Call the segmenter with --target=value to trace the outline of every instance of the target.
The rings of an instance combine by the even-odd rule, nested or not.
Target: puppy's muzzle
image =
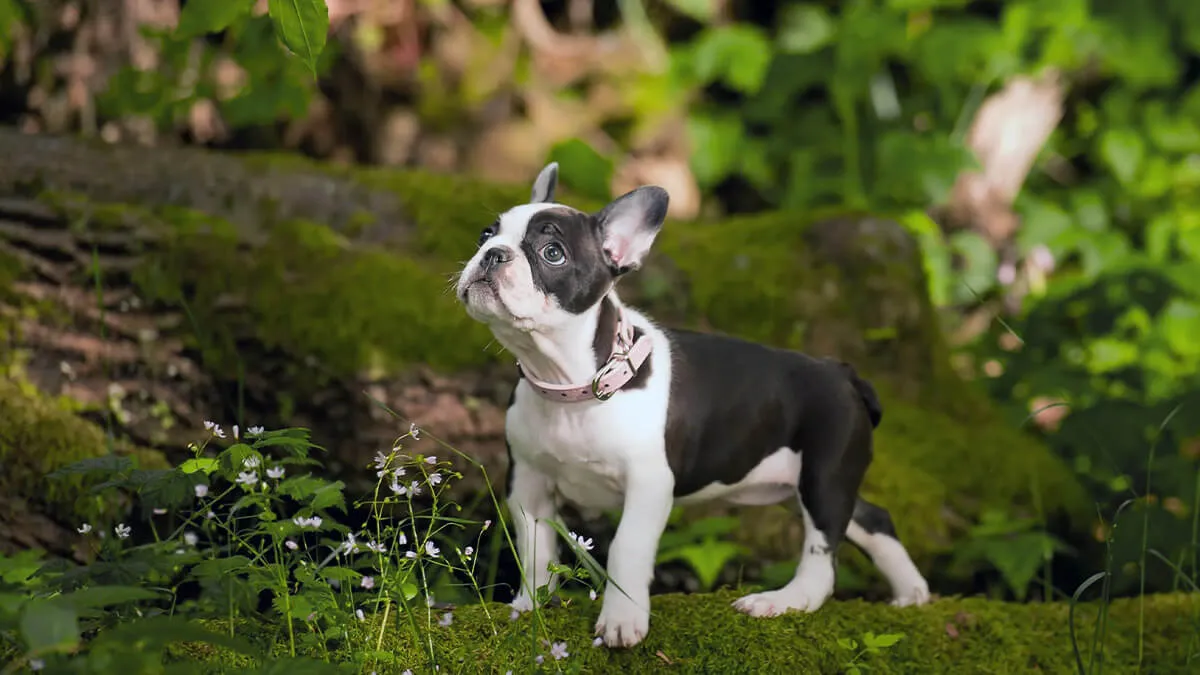
[[[484,277],[490,280],[496,271],[503,267],[506,264],[512,261],[515,255],[513,250],[506,246],[496,246],[487,250],[484,254],[480,263],[481,271]]]

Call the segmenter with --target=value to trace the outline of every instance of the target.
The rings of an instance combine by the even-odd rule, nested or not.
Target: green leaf
[[[344,512],[346,510],[343,490],[346,484],[341,481],[336,481],[325,485],[317,489],[314,493],[310,505],[313,510],[321,510],[335,507]]]
[[[781,17],[776,40],[779,50],[786,54],[806,54],[814,52],[833,42],[836,31],[836,24],[825,7],[804,3],[785,6]]]
[[[315,76],[317,61],[326,44],[329,22],[328,9],[324,0],[268,0],[268,12],[279,38],[287,48],[304,62]]]
[[[164,598],[164,593],[143,588],[128,586],[93,586],[74,591],[61,596],[61,601],[69,604],[78,610],[87,609],[97,609],[119,604],[141,600],[160,600]]]
[[[864,641],[871,647],[882,649],[892,647],[905,637],[903,634],[883,634],[879,635],[869,634],[871,636],[869,641],[864,637]]]
[[[1106,131],[1100,139],[1100,152],[1102,158],[1117,179],[1124,185],[1129,185],[1136,177],[1145,155],[1145,147],[1144,142],[1138,133],[1129,129],[1117,128]]]
[[[80,633],[77,610],[67,604],[51,600],[40,600],[26,604],[20,622],[21,633],[30,651],[49,651],[74,648],[80,642]]]
[[[736,24],[704,30],[693,45],[693,67],[698,78],[703,82],[722,81],[731,88],[746,94],[754,94],[760,89],[772,59],[772,45],[762,31],[747,24]]]
[[[992,288],[996,282],[998,260],[996,252],[983,236],[973,231],[958,231],[951,236],[949,242],[951,250],[963,257],[963,268],[960,275],[960,282],[954,289],[955,298],[959,301],[972,301],[978,294],[982,295]]]
[[[192,38],[210,33],[223,31],[239,18],[249,15],[257,0],[189,0],[183,5],[175,33],[178,38]]]
[[[736,165],[743,130],[741,122],[735,115],[708,115],[697,113],[689,116],[687,120],[687,131],[690,144],[693,149],[690,160],[690,166],[701,188],[706,190],[725,179]]]
[[[857,641],[851,638],[840,638],[837,640],[837,644],[844,649],[849,650],[856,650],[858,645]]]
[[[611,180],[615,169],[612,159],[601,154],[585,141],[573,138],[554,145],[549,154],[549,161],[558,162],[560,167],[560,177],[564,184],[584,196],[600,201],[607,201],[611,199]]]
[[[312,496],[320,489],[328,484],[328,481],[308,475],[288,478],[279,485],[277,489],[280,494],[291,497],[297,500],[303,500]]]
[[[200,458],[193,458],[188,460],[181,464],[179,468],[183,473],[188,474],[199,472],[210,474],[219,467],[216,459],[202,457]]]

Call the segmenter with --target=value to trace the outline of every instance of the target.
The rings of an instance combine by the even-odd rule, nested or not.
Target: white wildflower
[[[123,523],[116,525],[115,534],[121,539],[128,538],[131,534],[131,527]]]
[[[366,548],[371,551],[377,553],[386,553],[386,548],[383,544],[372,541],[366,544]]]
[[[259,436],[263,434],[265,430],[262,426],[251,426],[247,428],[246,436],[251,437],[255,437]]]
[[[276,467],[269,468],[266,473],[269,478],[277,480],[282,478],[285,474],[285,469],[281,466],[274,466]]]
[[[219,428],[217,424],[211,421],[205,420],[203,423],[205,429],[211,432],[216,429]]]
[[[155,508],[151,510],[154,515],[164,515],[168,512],[167,509],[163,508]]]
[[[425,463],[432,465],[434,465],[438,462],[436,456],[429,456],[424,459]]]
[[[512,609],[510,613],[510,618],[509,616],[510,621],[514,621],[518,619],[521,613],[516,609]]]
[[[91,532],[93,528],[89,523],[84,523],[76,530],[81,534],[87,534]]]
[[[195,546],[198,541],[198,535],[193,532],[189,531],[184,533],[183,537],[186,544],[190,546]]]
[[[432,540],[427,540],[425,546],[425,550],[428,555],[435,558],[439,556],[440,551],[437,547]]]
[[[238,440],[240,436],[239,435],[239,426],[235,424],[235,425],[232,426],[232,435],[235,440]]]
[[[203,498],[208,495],[209,491],[208,485],[204,484],[198,484],[194,486],[194,493],[197,498]]]
[[[445,627],[450,626],[453,620],[453,616],[451,612],[447,612],[439,621],[439,625]]]
[[[397,481],[393,480],[389,486],[393,493],[398,496],[404,496],[407,492],[407,487],[400,485]]]
[[[416,558],[418,554],[414,551],[410,550],[405,553],[405,557],[408,558]]]
[[[375,579],[371,576],[363,576],[360,582],[360,586],[365,589],[369,590],[375,587]]]
[[[355,535],[351,533],[347,535],[346,540],[340,548],[340,552],[346,554],[352,553],[356,551],[358,547]]]
[[[213,429],[212,432],[213,435],[218,438],[223,439],[225,438],[225,434],[223,430],[218,426]]]
[[[593,589],[589,589],[589,598],[591,601],[595,601],[597,599],[597,595],[595,590]]]
[[[259,481],[257,474],[250,472],[241,472],[236,481],[238,483],[249,487],[253,487],[257,485]]]
[[[215,519],[216,515],[212,510],[209,510],[205,515],[206,520],[210,520]]]
[[[586,538],[579,535],[572,531],[573,532],[569,532],[569,537],[585,550],[592,550],[593,546],[593,540],[590,538]]]
[[[473,547],[469,546],[463,551],[463,553],[464,557],[468,558],[473,555],[474,551]]]
[[[480,532],[486,531],[490,527],[492,523],[492,519],[486,519],[483,526]]]
[[[385,469],[390,459],[390,455],[385,455],[382,451],[378,451],[374,459],[374,465],[376,469]]]
[[[38,658],[31,658],[28,662],[29,667],[33,671],[40,671],[44,669],[45,665],[45,660]]]
[[[412,481],[408,487],[408,489],[412,496],[417,496],[421,494],[422,490],[420,486],[417,481]]]
[[[544,656],[540,654],[535,657],[535,662],[538,666],[542,664],[544,660]]]
[[[364,611],[360,608],[355,610],[355,615],[359,621],[365,621],[365,616]]]
[[[443,479],[442,475],[436,472],[431,474],[430,474],[428,479],[431,485],[437,485],[441,483]]]
[[[550,653],[557,661],[568,657],[569,655],[566,642],[556,642],[551,645]]]
[[[598,647],[602,645],[603,643],[603,638],[601,637],[596,637],[592,642],[592,646],[594,647]]]
[[[249,469],[253,469],[257,468],[260,464],[259,457],[251,456],[244,459],[243,464],[244,468]]]
[[[409,435],[415,440],[419,440],[420,436],[420,430],[414,423],[410,423]]]
[[[402,532],[397,535],[396,541],[397,545],[405,545],[407,542],[407,536]]]
[[[290,550],[294,551],[298,549],[298,545],[294,540],[289,539],[285,541],[285,546]]]

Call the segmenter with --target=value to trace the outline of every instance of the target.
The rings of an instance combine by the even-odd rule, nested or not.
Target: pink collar
[[[610,398],[633,378],[650,354],[653,346],[652,338],[645,332],[635,342],[633,325],[626,321],[623,308],[617,307],[618,317],[611,357],[595,374],[590,382],[584,385],[564,385],[542,382],[525,373],[526,378],[534,391],[548,400],[559,402],[580,402],[592,399],[604,401]]]

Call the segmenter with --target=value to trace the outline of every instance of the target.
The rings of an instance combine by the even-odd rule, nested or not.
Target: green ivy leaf
[[[329,22],[328,9],[324,0],[268,0],[268,12],[279,38],[287,48],[304,62],[315,77],[317,61],[326,44]]]
[[[785,7],[781,16],[776,42],[780,51],[787,54],[806,54],[814,52],[833,42],[836,32],[836,25],[828,10],[821,6],[803,3]]]
[[[175,33],[178,38],[192,38],[210,33],[220,32],[228,27],[239,18],[249,15],[257,0],[189,0],[183,5]]]

